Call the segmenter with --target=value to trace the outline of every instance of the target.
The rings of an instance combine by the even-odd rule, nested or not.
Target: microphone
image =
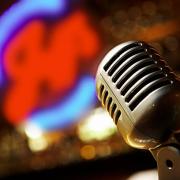
[[[107,110],[117,126],[125,141],[132,147],[151,150],[167,143],[172,143],[176,140],[171,136],[180,132],[180,87],[179,78],[174,74],[172,70],[154,48],[144,42],[136,41],[130,41],[121,44],[112,49],[103,59],[98,68],[96,79],[96,88],[98,97],[101,102],[103,107]]]

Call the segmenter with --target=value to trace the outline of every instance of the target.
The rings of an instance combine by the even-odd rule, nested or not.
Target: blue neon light
[[[67,98],[65,102],[61,102],[55,107],[51,108],[48,110],[44,111],[34,114],[30,117],[28,117],[29,121],[36,124],[40,127],[46,130],[52,129],[60,127],[64,127],[70,123],[72,123],[85,113],[88,109],[94,105],[95,101],[95,91],[94,78],[89,76],[82,78],[79,82],[78,86],[73,90],[72,95]],[[41,15],[55,15],[60,13],[64,11],[65,5],[65,0],[21,0],[4,13],[0,18],[0,66],[0,87],[3,82],[3,70],[2,66],[3,54],[3,47],[7,42],[9,38],[14,32],[20,26],[24,23],[29,19]]]
[[[43,15],[47,15],[52,16],[50,15],[55,15],[63,11],[65,7],[65,0],[21,0],[21,1],[15,4],[0,17],[0,59],[2,62],[3,56],[3,48],[8,39],[16,29],[29,19],[36,16]],[[3,70],[1,65],[0,67],[0,86],[2,85],[3,79]]]
[[[91,77],[87,76],[82,79],[78,85],[75,92],[73,92],[66,102],[62,103],[61,103],[55,107],[50,109],[43,112],[38,113],[32,116],[31,117],[30,122],[34,123],[38,126],[46,130],[47,129],[52,129],[60,127],[64,127],[69,124],[73,123],[73,122],[78,119],[76,118],[82,116],[87,110],[88,109],[94,105],[95,101],[95,96],[94,79]]]

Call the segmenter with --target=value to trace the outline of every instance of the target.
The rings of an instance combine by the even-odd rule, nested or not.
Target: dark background
[[[0,90],[1,103],[0,115],[0,174],[3,179],[25,178],[38,179],[44,178],[63,179],[102,179],[106,180],[115,179],[125,179],[135,172],[152,168],[156,168],[156,164],[150,152],[142,150],[135,150],[127,146],[124,142],[121,136],[117,133],[110,138],[103,141],[94,141],[90,143],[92,147],[100,147],[108,144],[112,148],[111,153],[102,157],[98,156],[88,160],[81,157],[76,151],[80,152],[80,147],[90,144],[79,140],[77,133],[77,129],[78,123],[72,125],[65,129],[56,130],[55,133],[63,133],[63,140],[58,141],[49,148],[42,152],[35,153],[30,150],[28,146],[28,141],[27,137],[19,132],[17,127],[9,123],[5,117],[2,109],[7,87],[3,86]],[[86,0],[82,1],[74,0],[69,1],[70,7],[65,16],[75,9],[82,9],[86,11],[92,19],[103,45],[99,53],[96,58],[96,62],[91,66],[91,73],[95,75],[98,64],[106,53],[114,46],[122,42],[130,40],[141,40],[146,41],[155,47],[178,75],[180,71],[179,55],[180,47],[179,13],[180,2],[177,0],[157,1],[153,0],[151,1],[141,0],[135,1],[131,0],[125,1],[113,0]],[[2,14],[17,1],[13,0],[4,0],[0,2],[0,14]],[[66,151],[75,155],[70,158],[68,153],[62,154]],[[45,135],[51,137],[53,132],[50,132]],[[174,24],[175,28],[170,26]],[[98,102],[96,107],[100,106]]]

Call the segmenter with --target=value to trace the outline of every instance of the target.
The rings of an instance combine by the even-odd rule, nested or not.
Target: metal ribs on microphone
[[[125,97],[125,102],[129,103],[129,108],[133,111],[143,99],[147,96],[152,92],[164,86],[171,85],[174,81],[170,80],[168,74],[170,73],[170,69],[166,66],[164,61],[162,61],[158,53],[151,47],[146,45],[142,42],[136,43],[130,43],[121,49],[104,65],[104,69],[111,78],[112,82],[116,84],[116,88],[120,90],[120,94]],[[158,62],[157,60],[158,57]]]

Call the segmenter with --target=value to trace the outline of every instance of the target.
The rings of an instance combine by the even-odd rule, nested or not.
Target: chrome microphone
[[[96,86],[98,97],[104,107],[109,113],[113,119],[118,129],[128,144],[136,148],[149,149],[155,148],[169,141],[173,133],[178,133],[180,130],[180,87],[179,78],[174,74],[172,70],[154,48],[144,42],[136,41],[130,41],[119,45],[112,49],[104,58],[100,64],[97,72],[96,81]]]

